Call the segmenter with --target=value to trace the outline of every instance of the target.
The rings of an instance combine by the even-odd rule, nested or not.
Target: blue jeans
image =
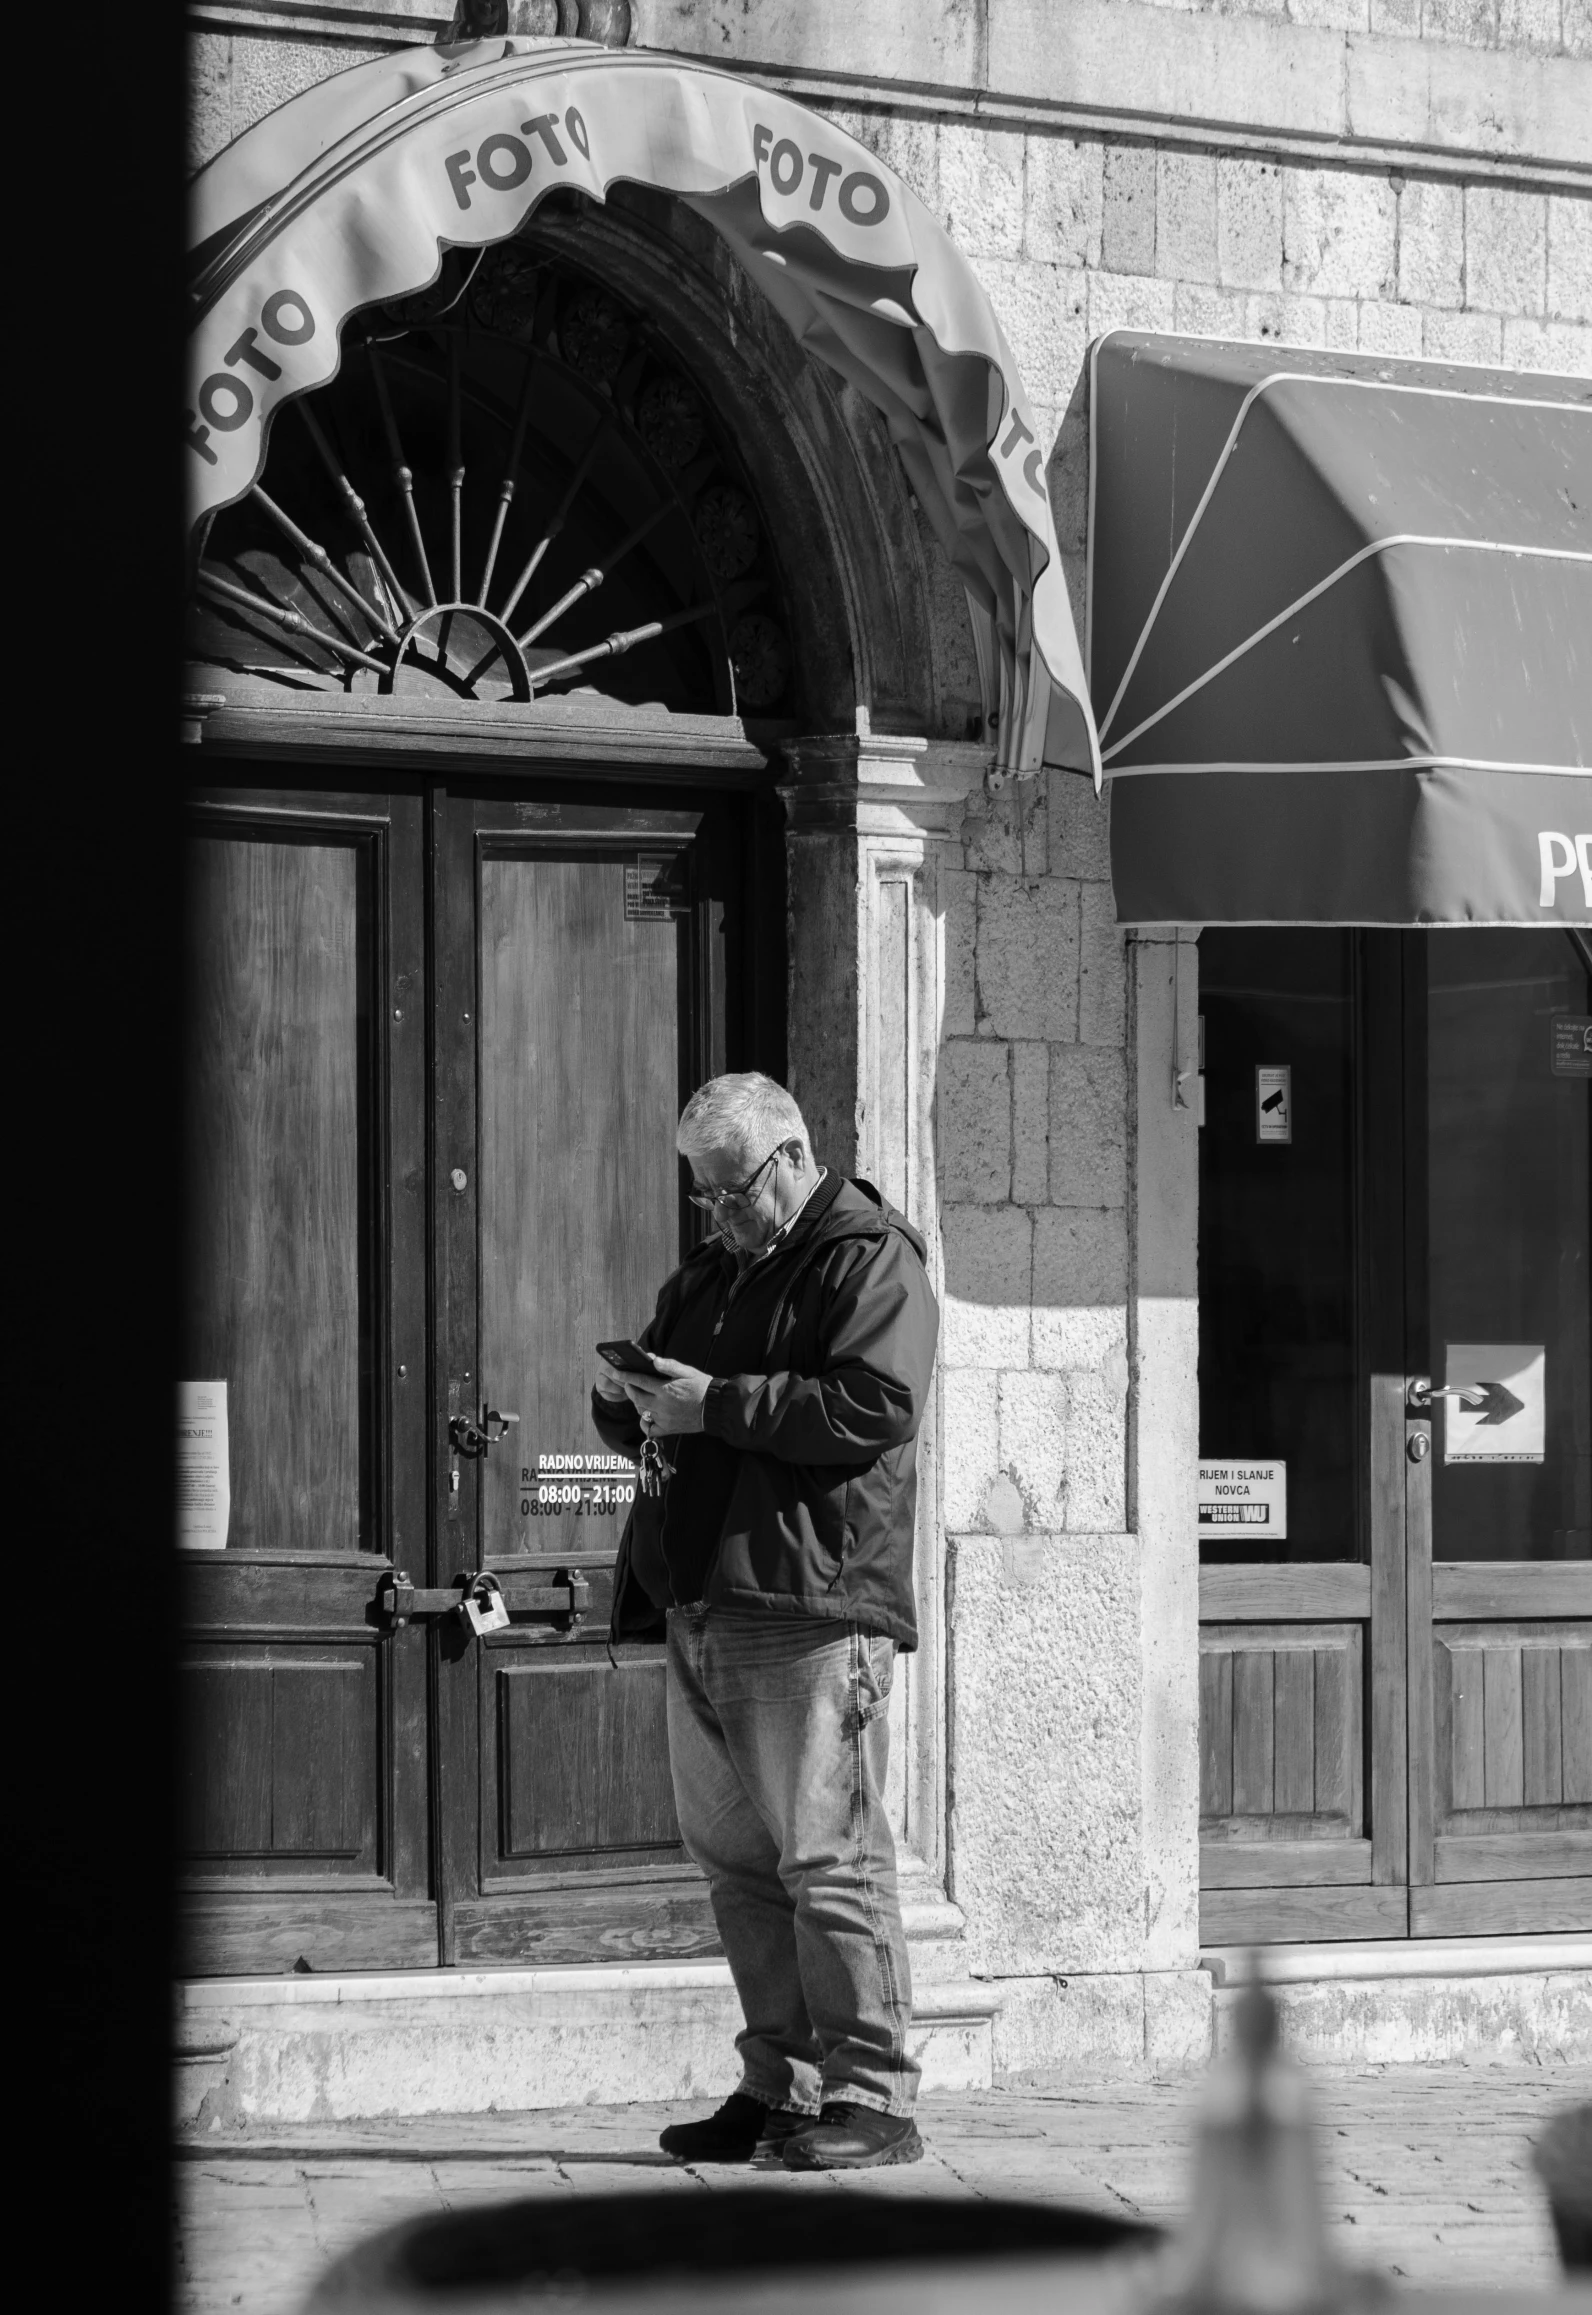
[[[676,1808],[685,1845],[709,1881],[715,1918],[747,2024],[737,2039],[745,2092],[768,2105],[814,2112],[822,2100],[840,2100],[901,2116],[912,2113],[920,2069],[906,2049],[912,1997],[892,1838],[883,1805],[894,1641],[833,1620],[708,1609],[702,1604],[671,1610],[668,1619],[668,1731]]]

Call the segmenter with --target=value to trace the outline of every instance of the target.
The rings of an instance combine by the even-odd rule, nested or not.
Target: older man
[[[667,1614],[669,1754],[682,1839],[703,1871],[744,2014],[741,2087],[712,2117],[666,2129],[661,2144],[682,2161],[745,2161],[777,2154],[793,2169],[857,2168],[916,2161],[923,2149],[912,2117],[919,2070],[907,2051],[911,1986],[883,1793],[894,1655],[917,1644],[912,1579],[917,1437],[930,1382],[939,1319],[918,1235],[872,1186],[818,1166],[800,1110],[786,1089],[757,1073],[712,1079],[687,1103],[676,1138],[714,1231],[664,1284],[641,1344],[657,1357],[656,1378],[601,1371],[592,1398],[597,1429],[610,1446],[636,1455],[652,1437],[673,1467],[659,1499],[639,1494],[616,1569],[614,1636],[633,1637]]]

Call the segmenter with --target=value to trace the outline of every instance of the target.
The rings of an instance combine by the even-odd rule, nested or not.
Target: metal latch
[[[578,1631],[590,1606],[590,1584],[577,1568],[559,1568],[552,1583],[527,1584],[513,1571],[482,1571],[447,1588],[415,1586],[405,1571],[397,1571],[383,1582],[378,1594],[378,1610],[392,1629],[401,1628],[417,1617],[442,1617],[460,1613],[475,1632],[505,1628],[511,1614],[555,1614],[567,1617],[566,1631]]]
[[[441,1616],[458,1611],[463,1594],[458,1584],[447,1589],[416,1587],[407,1573],[400,1570],[385,1580],[378,1594],[378,1609],[394,1628],[403,1627],[415,1616]]]
[[[449,1440],[455,1452],[473,1457],[486,1455],[491,1446],[505,1437],[508,1429],[519,1424],[518,1413],[499,1410],[483,1403],[476,1416],[456,1415],[449,1420]]]

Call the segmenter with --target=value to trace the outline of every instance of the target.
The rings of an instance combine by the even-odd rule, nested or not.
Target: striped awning
[[[1088,666],[1111,802],[1112,868],[1118,915],[1123,923],[1588,924],[1592,909],[1592,382],[1115,331],[1092,349]]]
[[[496,38],[448,48],[414,46],[340,74],[281,106],[213,160],[191,189],[190,401],[184,425],[192,523],[239,498],[258,480],[275,411],[336,373],[343,329],[357,313],[418,291],[436,278],[444,247],[482,249],[516,235],[551,191],[572,188],[600,202],[617,182],[653,187],[686,203],[726,242],[808,354],[878,408],[915,493],[968,594],[987,715],[1003,770],[1022,773],[1050,764],[1100,777],[1092,720],[1056,536],[1038,422],[987,294],[951,237],[899,177],[846,131],[783,95],[686,59],[565,40]]]

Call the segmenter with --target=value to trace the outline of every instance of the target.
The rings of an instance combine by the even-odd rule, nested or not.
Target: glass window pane
[[[1584,1559],[1592,1555],[1592,1294],[1589,1290],[1589,1126],[1592,1080],[1576,1072],[1575,1048],[1592,1005],[1587,966],[1564,932],[1490,927],[1438,931],[1427,938],[1429,1351],[1433,1381],[1468,1390],[1467,1400],[1445,1399],[1434,1426],[1433,1551],[1437,1560]]]
[[[1354,1369],[1354,987],[1352,934],[1335,929],[1206,929],[1200,940],[1201,1008],[1204,1026],[1205,1122],[1200,1134],[1199,1260],[1201,1460],[1281,1460],[1286,1464],[1287,1530],[1284,1542],[1242,1532],[1200,1544],[1210,1561],[1340,1560],[1358,1557]],[[1290,1140],[1260,1139],[1260,1104],[1275,1088],[1258,1086],[1257,1071],[1287,1068]]]

